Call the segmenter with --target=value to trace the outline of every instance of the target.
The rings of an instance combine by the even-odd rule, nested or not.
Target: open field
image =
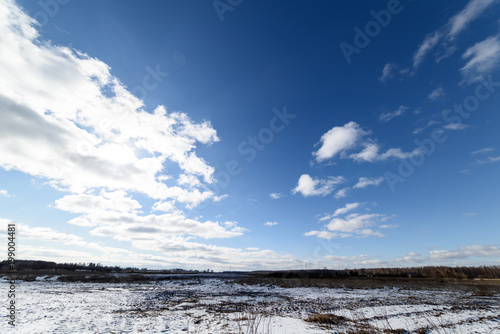
[[[213,275],[164,275],[148,276],[146,280],[137,276],[135,280],[126,275],[112,275],[118,279],[118,283],[77,282],[66,282],[77,280],[52,276],[40,276],[31,281],[18,281],[17,303],[18,307],[17,333],[500,333],[500,287],[497,281],[360,278],[330,280],[287,278],[267,278],[249,275]],[[10,328],[4,315],[0,326],[0,332],[5,333]],[[2,293],[3,300],[7,294]]]

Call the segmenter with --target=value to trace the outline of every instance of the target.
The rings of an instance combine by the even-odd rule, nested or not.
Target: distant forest
[[[351,277],[403,277],[426,278],[472,279],[477,278],[500,279],[500,266],[456,267],[432,266],[424,266],[424,267],[357,269],[334,270],[330,269],[295,270],[261,271],[245,272],[247,273],[272,278],[320,278]],[[82,271],[126,273],[203,273],[214,272],[208,269],[203,271],[195,270],[173,269],[152,270],[145,268],[128,267],[124,268],[117,266],[104,266],[99,263],[58,263],[46,261],[24,260],[15,260],[15,271],[47,270],[62,271]],[[0,263],[0,270],[5,273],[9,271],[9,262],[5,260]]]
[[[105,266],[99,263],[75,263],[59,263],[47,261],[29,260],[15,260],[15,267],[16,271],[39,270],[80,271],[111,272],[120,273],[120,272],[127,273],[149,272],[156,271],[145,268],[140,269],[136,267],[127,267],[123,268],[118,266]],[[176,273],[198,273],[201,271],[195,270],[170,269],[168,270],[160,270],[161,272]],[[5,260],[0,263],[0,269],[3,273],[9,270],[9,262]]]

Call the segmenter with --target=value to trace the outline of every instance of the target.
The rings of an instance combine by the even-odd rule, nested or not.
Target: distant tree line
[[[198,270],[171,269],[161,270],[150,270],[146,268],[128,267],[123,268],[118,266],[105,266],[99,263],[90,262],[90,263],[79,262],[71,263],[59,263],[47,261],[29,260],[16,260],[15,265],[16,270],[20,271],[27,270],[55,270],[74,271],[81,270],[98,272],[139,273],[152,272],[159,273],[157,272],[166,273],[199,273]],[[0,271],[9,271],[9,262],[5,260],[0,262]],[[203,272],[210,272],[208,270]]]
[[[447,278],[466,279],[483,278],[500,279],[500,266],[457,267],[431,266],[423,267],[390,268],[356,269],[334,270],[326,269],[300,270],[272,271],[253,272],[256,274],[272,278],[325,278],[348,277],[403,277],[426,278]]]

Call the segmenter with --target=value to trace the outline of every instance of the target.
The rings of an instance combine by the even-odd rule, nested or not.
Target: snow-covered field
[[[479,293],[473,289],[448,289],[442,292],[438,289],[414,290],[402,289],[395,287],[379,289],[359,289],[306,287],[284,288],[276,286],[251,285],[239,284],[230,279],[200,278],[141,283],[64,283],[49,279],[41,278],[32,282],[18,282],[16,299],[17,309],[17,326],[13,329],[9,324],[4,306],[0,328],[0,333],[231,333],[408,333],[500,333],[500,298],[498,294]],[[2,282],[2,300],[7,303],[6,283]],[[304,321],[313,320],[330,319],[323,323]]]

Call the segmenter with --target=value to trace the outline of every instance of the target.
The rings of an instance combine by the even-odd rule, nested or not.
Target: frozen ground
[[[444,291],[437,289],[410,290],[397,288],[371,289],[326,288],[304,287],[286,288],[275,286],[251,285],[240,284],[233,280],[201,278],[142,283],[121,284],[113,283],[64,283],[43,278],[33,282],[17,282],[17,326],[13,330],[8,323],[4,307],[0,325],[0,333],[162,333],[361,333],[500,333],[500,295],[486,291],[470,289],[448,289]],[[7,301],[7,284],[1,281],[3,306]]]

